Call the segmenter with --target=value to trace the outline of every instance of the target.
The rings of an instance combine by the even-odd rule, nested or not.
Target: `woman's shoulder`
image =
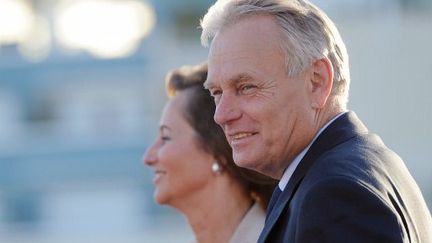
[[[236,229],[233,235],[230,240],[230,243],[242,242],[243,243],[253,243],[257,242],[259,236],[264,226],[265,218],[266,214],[264,209],[257,203],[254,203],[245,215],[240,223]]]

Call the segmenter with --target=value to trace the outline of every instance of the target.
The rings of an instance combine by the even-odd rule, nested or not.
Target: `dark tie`
[[[278,185],[277,185],[273,192],[269,203],[267,209],[266,220],[271,213],[279,197],[282,192],[279,187]]]

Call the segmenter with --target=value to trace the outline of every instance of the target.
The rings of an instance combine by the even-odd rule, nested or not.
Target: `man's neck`
[[[320,134],[332,123],[338,118],[346,112],[342,111],[332,117],[322,126],[320,128],[313,138],[311,142],[293,159],[283,173],[283,174],[279,183],[279,188],[283,191],[289,181],[289,180],[297,167],[309,149],[310,147]]]

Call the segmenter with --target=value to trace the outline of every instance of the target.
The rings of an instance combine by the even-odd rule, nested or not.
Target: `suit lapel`
[[[314,142],[297,167],[284,190],[276,202],[274,207],[267,219],[265,226],[259,238],[258,242],[265,242],[265,240],[281,215],[283,211],[289,203],[295,193],[306,173],[320,155],[337,145],[361,133],[368,133],[366,128],[357,117],[354,112],[347,112],[347,113],[338,118],[323,131]]]

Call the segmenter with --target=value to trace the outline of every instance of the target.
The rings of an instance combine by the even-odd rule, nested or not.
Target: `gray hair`
[[[337,29],[334,24],[324,12],[314,5],[306,0],[218,0],[208,11],[201,21],[201,26],[203,30],[201,36],[201,41],[204,46],[208,46],[211,41],[223,28],[235,23],[244,17],[263,14],[273,16],[280,27],[283,35],[285,37],[282,47],[286,54],[286,59],[287,75],[293,76],[302,72],[316,60],[326,57],[330,60],[334,71],[332,94],[336,99],[334,100],[344,109],[348,100],[348,92],[350,79],[348,55],[344,44]]]

